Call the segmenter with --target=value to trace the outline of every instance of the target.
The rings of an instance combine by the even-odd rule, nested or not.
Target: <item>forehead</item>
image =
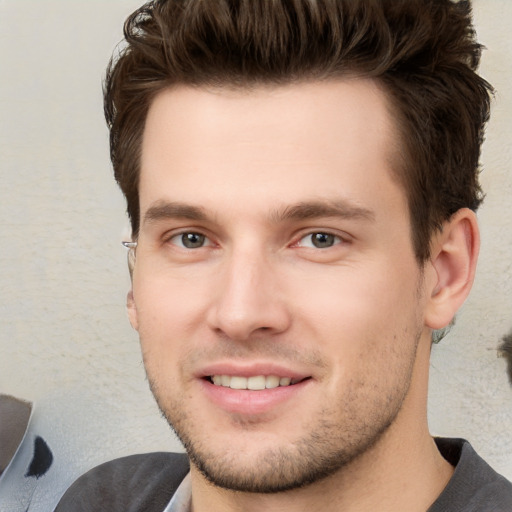
[[[371,202],[371,193],[379,194],[382,183],[392,181],[393,159],[398,153],[397,133],[385,93],[373,80],[350,79],[237,89],[178,86],[163,91],[155,98],[148,112],[142,146],[140,189],[141,215],[157,200],[177,200],[206,207],[230,200],[244,198],[246,207],[257,206],[261,201],[300,202],[308,192],[312,199],[327,198],[335,192],[357,203],[364,199]],[[358,196],[358,188],[367,188],[364,198]]]

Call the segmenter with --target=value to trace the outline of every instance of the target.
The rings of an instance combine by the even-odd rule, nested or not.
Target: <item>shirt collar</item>
[[[190,473],[188,473],[183,480],[177,489],[170,501],[166,507],[163,512],[191,512],[191,484]]]

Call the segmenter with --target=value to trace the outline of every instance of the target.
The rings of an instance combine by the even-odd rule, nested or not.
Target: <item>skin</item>
[[[240,90],[175,87],[159,94],[150,108],[143,138],[140,186],[141,225],[128,307],[131,324],[139,332],[146,371],[159,406],[184,443],[192,460],[191,476],[194,511],[237,510],[426,510],[446,485],[453,469],[439,454],[427,430],[426,405],[431,330],[447,324],[470,290],[478,248],[478,234],[473,213],[462,209],[432,239],[432,259],[420,266],[414,256],[406,195],[393,174],[394,157],[399,149],[394,123],[383,91],[371,80],[349,79]],[[292,386],[263,391],[233,390],[213,385],[208,378],[212,374],[289,376],[301,382]],[[184,247],[183,233],[194,242],[195,247]]]

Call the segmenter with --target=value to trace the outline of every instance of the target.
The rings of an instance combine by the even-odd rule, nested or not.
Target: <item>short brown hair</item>
[[[354,75],[372,78],[382,85],[390,100],[401,138],[401,163],[395,171],[407,194],[411,218],[413,245],[417,259],[422,262],[429,258],[431,234],[462,207],[477,209],[483,198],[478,180],[480,151],[484,125],[488,118],[492,87],[475,72],[482,54],[472,26],[470,3],[466,1],[434,0],[156,0],[147,3],[128,17],[124,27],[126,45],[109,64],[104,87],[105,113],[110,132],[110,150],[116,179],[126,197],[133,238],[138,236],[139,222],[138,180],[142,136],[149,106],[157,93],[174,84],[246,87],[260,83],[281,85],[305,80],[318,80]]]

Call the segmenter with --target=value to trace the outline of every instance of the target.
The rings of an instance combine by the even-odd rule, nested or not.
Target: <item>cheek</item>
[[[168,286],[162,286],[162,282],[153,282],[147,279],[143,284],[134,282],[134,300],[137,310],[138,330],[144,364],[149,379],[153,385],[174,379],[177,375],[176,366],[179,366],[180,354],[184,347],[177,342],[187,337],[187,330],[186,326],[189,304],[189,300],[180,300],[178,293],[170,293]]]
[[[169,276],[162,273],[145,271],[139,274],[145,277],[139,279],[137,275],[134,276],[133,291],[140,326],[142,330],[150,331],[158,337],[158,332],[169,336],[175,332],[180,332],[197,324],[197,317],[203,314],[209,293],[205,286],[206,280],[193,277],[186,274],[179,276]]]
[[[367,264],[341,268],[334,268],[316,275],[314,279],[295,279],[289,290],[289,295],[292,301],[299,305],[300,315],[308,317],[320,326],[327,325],[337,326],[339,331],[343,333],[342,325],[364,328],[373,324],[386,323],[393,323],[403,317],[403,313],[415,306],[417,301],[415,288],[416,274],[406,270],[394,269],[389,265],[371,265]]]
[[[302,287],[296,286],[292,295],[296,301],[295,315],[301,324],[303,330],[322,343],[333,359],[333,364],[345,373],[352,368],[370,364],[374,361],[377,366],[380,360],[388,359],[405,344],[413,345],[421,319],[421,306],[418,302],[418,274],[415,267],[396,269],[388,264],[370,266],[336,269],[328,275],[309,282],[307,286]]]
[[[143,262],[133,275],[133,292],[136,305],[139,327],[139,334],[145,367],[149,378],[160,383],[166,382],[168,386],[177,386],[185,370],[186,361],[190,359],[190,352],[212,339],[206,321],[208,309],[212,302],[216,285],[215,277],[208,268],[192,272],[182,269],[173,272],[161,265],[157,268],[144,262]]]

